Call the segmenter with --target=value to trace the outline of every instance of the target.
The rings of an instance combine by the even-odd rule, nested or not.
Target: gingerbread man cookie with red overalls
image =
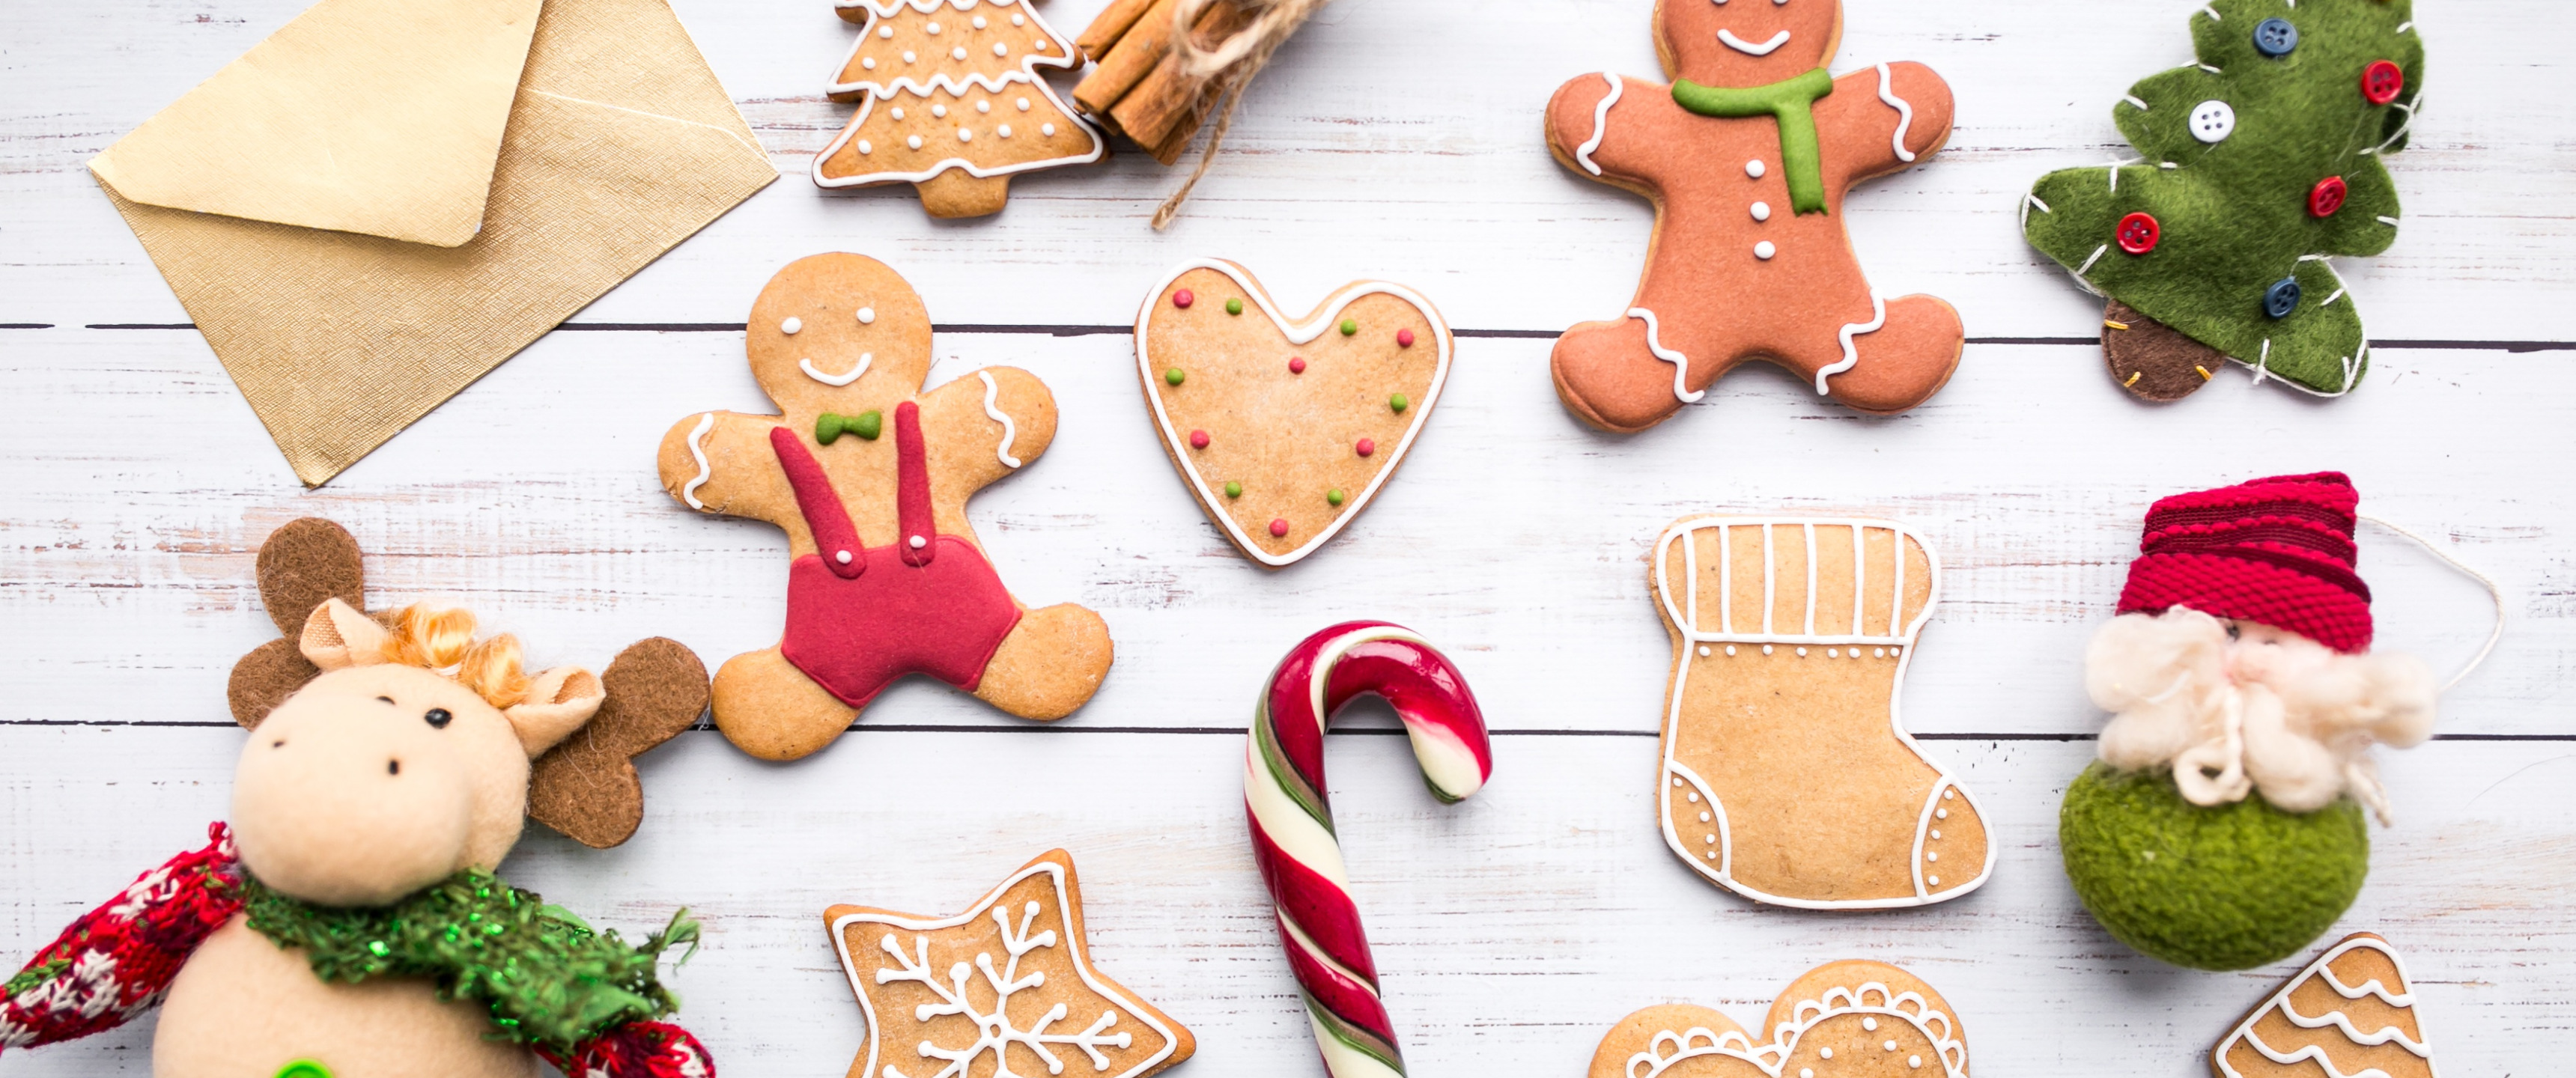
[[[1953,101],[1945,81],[1920,63],[1882,63],[1836,78],[1823,67],[1836,53],[1842,24],[1839,0],[1658,0],[1654,19],[1657,49],[1669,86],[1602,72],[1567,81],[1549,101],[1545,127],[1552,152],[1569,170],[1642,195],[1657,206],[1655,232],[1636,296],[1621,319],[1576,325],[1559,338],[1551,357],[1555,386],[1566,407],[1593,426],[1622,433],[1646,429],[1703,396],[1706,386],[1738,364],[1756,358],[1787,368],[1824,395],[1863,412],[1893,413],[1918,405],[1944,385],[1958,363],[1965,337],[1956,310],[1930,295],[1881,298],[1863,276],[1841,220],[1844,195],[1857,182],[1905,169],[1938,151],[1952,130]]]
[[[784,414],[703,413],[680,420],[661,441],[658,470],[665,490],[694,511],[764,520],[786,531],[790,555],[786,623],[779,646],[733,657],[715,674],[712,707],[717,727],[741,749],[766,759],[794,759],[824,748],[884,687],[909,674],[927,674],[1019,717],[1050,721],[1072,713],[1094,694],[1112,662],[1113,648],[1105,623],[1096,612],[1069,603],[1027,610],[1006,590],[969,526],[964,507],[973,493],[1031,463],[1047,449],[1057,426],[1053,395],[1035,376],[1011,367],[986,367],[922,394],[932,359],[930,318],[912,286],[883,263],[856,254],[834,253],[799,259],[774,276],[754,303],[745,344],[754,376]]]

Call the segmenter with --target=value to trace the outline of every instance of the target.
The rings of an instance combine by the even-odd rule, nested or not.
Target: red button
[[[2345,180],[2338,176],[2331,176],[2317,182],[2308,197],[2308,209],[2313,217],[2322,218],[2331,216],[2341,209],[2348,197],[2348,186]]]
[[[2134,212],[2127,215],[2119,222],[2115,234],[2116,240],[2123,251],[2135,255],[2151,252],[2157,245],[2160,239],[2160,225],[2152,215],[2142,212]]]
[[[2385,59],[2375,61],[2367,66],[2361,76],[2361,93],[2371,105],[2387,105],[2398,97],[2404,86],[2404,76],[2402,70],[2394,63]]]

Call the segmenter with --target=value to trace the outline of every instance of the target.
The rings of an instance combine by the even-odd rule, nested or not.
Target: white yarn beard
[[[2095,704],[2115,714],[2099,741],[2099,758],[2126,771],[2170,766],[2182,796],[2200,806],[2234,803],[2256,790],[2274,806],[2293,812],[2315,811],[2347,793],[2369,806],[2385,827],[2393,817],[2368,749],[2374,742],[2409,748],[2430,736],[2438,691],[2428,668],[2410,655],[2342,654],[2294,633],[2251,622],[2230,622],[2177,606],[2159,615],[2124,614],[2103,625],[2087,647],[2086,686]]]

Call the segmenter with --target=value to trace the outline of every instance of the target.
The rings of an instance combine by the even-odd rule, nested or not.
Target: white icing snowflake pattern
[[[941,1015],[962,1015],[977,1023],[979,1038],[962,1048],[943,1048],[925,1039],[917,1048],[922,1057],[948,1061],[947,1065],[928,1078],[962,1078],[977,1058],[989,1050],[997,1062],[993,1078],[1014,1078],[1005,1050],[1013,1043],[1022,1044],[1047,1064],[1050,1075],[1063,1073],[1063,1062],[1048,1045],[1075,1046],[1089,1056],[1095,1070],[1106,1070],[1111,1063],[1101,1047],[1127,1048],[1133,1043],[1130,1033],[1104,1033],[1118,1022],[1115,1009],[1105,1010],[1083,1033],[1048,1033],[1049,1027],[1067,1017],[1068,1007],[1058,1002],[1026,1030],[1014,1029],[1008,1011],[1012,994],[1044,985],[1046,975],[1040,970],[1022,978],[1017,973],[1020,958],[1032,950],[1057,946],[1057,935],[1052,929],[1029,935],[1028,930],[1042,911],[1039,902],[1031,901],[1024,905],[1020,922],[1015,931],[1004,908],[995,907],[989,913],[999,927],[1008,958],[997,973],[990,951],[978,954],[972,970],[962,961],[948,969],[949,982],[943,985],[929,969],[929,938],[916,935],[914,953],[907,956],[893,932],[883,934],[878,945],[898,962],[899,969],[878,969],[874,977],[879,985],[909,980],[921,983],[945,1002],[917,1006],[914,1020],[924,1022]],[[976,1010],[969,989],[973,973],[980,972],[996,995],[989,1013]],[[883,1069],[882,1078],[911,1078],[889,1063]]]

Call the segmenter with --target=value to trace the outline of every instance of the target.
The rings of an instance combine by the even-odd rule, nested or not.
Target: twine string
[[[1181,61],[1183,73],[1197,82],[1198,104],[1205,104],[1207,97],[1222,87],[1223,101],[1208,141],[1190,176],[1158,207],[1150,222],[1155,230],[1165,229],[1178,215],[1179,208],[1214,163],[1248,84],[1269,62],[1280,46],[1330,0],[1227,0],[1254,15],[1246,26],[1212,45],[1202,45],[1190,31],[1205,10],[1218,0],[1175,0],[1172,51]]]
[[[2356,514],[2359,520],[2366,521],[2416,543],[2456,570],[2480,583],[2487,591],[2494,606],[2495,618],[2494,625],[2482,646],[2454,676],[2444,684],[2441,691],[2448,692],[2462,682],[2492,654],[2505,630],[2508,609],[2501,588],[2493,579],[2450,554],[2444,547],[2406,528],[2382,518],[2366,514]]]

